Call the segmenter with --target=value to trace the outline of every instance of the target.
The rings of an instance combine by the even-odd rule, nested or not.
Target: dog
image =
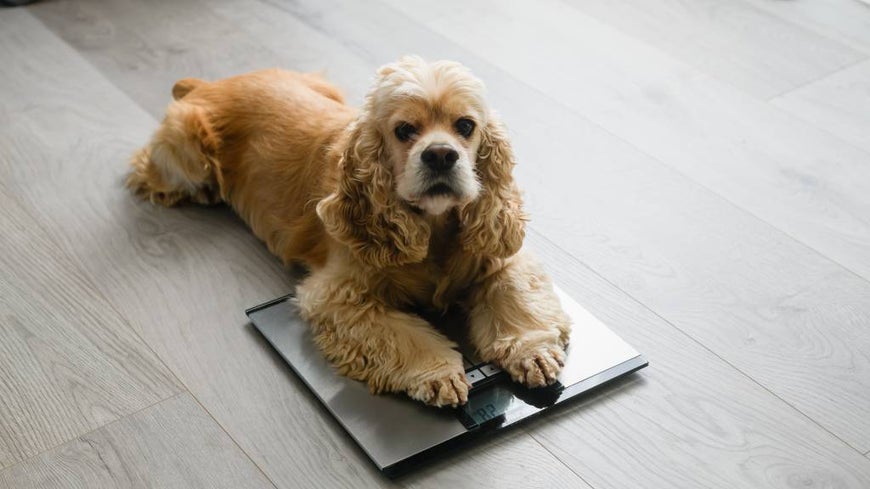
[[[498,365],[516,381],[533,388],[553,383],[562,368],[571,324],[541,266],[522,249],[527,218],[512,173],[515,161],[505,128],[488,107],[483,83],[461,64],[448,61],[427,62],[412,55],[381,67],[360,111],[346,104],[340,91],[317,74],[265,70],[212,82],[189,78],[176,82],[165,117],[149,144],[133,155],[127,185],[137,196],[168,207],[185,202],[207,204],[226,202],[285,264],[302,264],[311,272],[297,286],[296,296],[301,315],[311,326],[315,343],[341,374],[367,383],[373,393],[397,392],[436,407],[466,404],[469,386],[457,346],[413,310],[443,311],[459,305],[468,317],[468,339],[482,360]]]

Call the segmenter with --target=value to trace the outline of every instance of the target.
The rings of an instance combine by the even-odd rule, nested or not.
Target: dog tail
[[[185,78],[176,82],[172,90],[172,95],[175,100],[180,100],[193,90],[200,86],[209,83],[204,80],[196,78]]]

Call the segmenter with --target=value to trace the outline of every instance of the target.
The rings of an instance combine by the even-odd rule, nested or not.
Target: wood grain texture
[[[588,254],[582,239],[595,246],[589,235],[603,235],[597,246],[603,255],[594,268],[671,320],[685,314],[689,332],[779,393],[859,448],[870,446],[868,387],[870,380],[863,352],[867,351],[867,283],[721,200],[707,197],[705,188],[681,182],[656,166],[654,161],[618,151],[623,146],[613,139],[603,154],[594,140],[598,135],[580,135],[583,119],[563,114],[549,117],[559,122],[521,138],[530,141],[572,141],[572,145],[538,145],[524,160],[546,161],[561,177],[541,189],[541,202],[552,201],[549,211],[538,217],[555,219],[542,229],[573,247],[566,248],[577,257]],[[852,155],[848,162],[834,160],[824,171],[819,168],[804,176],[792,161],[777,158],[755,163],[781,165],[764,171],[798,176],[814,188],[824,188],[817,180],[841,179],[840,168],[857,179],[815,194],[795,193],[775,181],[754,180],[755,196],[737,184],[761,173],[744,163],[722,161],[723,157],[699,154],[691,161],[677,150],[692,153],[691,143],[700,148],[701,139],[669,150],[663,162],[686,173],[754,211],[763,211],[774,224],[806,238],[817,223],[827,226],[840,219],[868,229],[861,209],[870,208],[866,187],[870,174],[864,153],[847,147],[821,145],[834,139],[743,98],[744,105],[727,108],[738,115],[743,108],[790,125],[786,128],[772,125],[766,141],[756,140],[754,151],[774,151],[797,143],[788,128],[801,128],[805,143],[814,139],[819,143],[804,149],[810,153],[833,151]],[[512,68],[513,74],[561,95],[558,101],[580,113],[581,71],[561,66],[559,77],[535,70],[536,57],[525,47],[533,35],[525,26],[534,24],[534,11],[512,13],[524,22],[505,25],[510,19],[465,29],[461,19],[444,16],[427,24]],[[781,375],[769,370],[766,354],[791,364],[799,371],[813,363],[820,367],[845,361],[846,370],[805,370],[809,377],[821,376],[818,393],[805,388],[803,375]],[[641,111],[614,99],[623,112],[595,108],[594,113],[601,120],[612,118],[611,131],[636,135],[658,148],[667,148],[634,130],[626,119]],[[793,356],[783,354],[782,339],[772,334],[766,347],[755,343],[750,352],[740,338],[764,334],[772,325],[795,337]],[[850,265],[861,266],[869,241],[845,242],[855,230],[843,228],[839,238],[822,244],[850,245]],[[592,36],[590,30],[572,25],[534,33],[536,43],[555,31],[563,39],[548,38],[556,52],[575,31]],[[835,410],[817,395],[831,389],[852,400],[847,407]],[[646,132],[655,133],[666,125],[676,139],[677,121],[666,120],[645,122]],[[801,344],[809,338],[816,344],[840,346],[832,353],[821,356]],[[811,214],[802,217],[775,200],[784,194]],[[831,277],[843,284],[835,288],[844,295],[832,305],[827,303]],[[714,292],[724,293],[717,322],[710,315]],[[542,113],[542,99],[530,104],[514,96],[514,105],[527,103],[527,114]],[[577,40],[576,44],[618,45],[619,39]],[[582,210],[567,217],[560,209],[568,198]],[[648,263],[628,262],[618,253],[626,248]],[[429,16],[397,2],[396,6],[421,21]],[[805,305],[780,311],[778,306],[797,297]],[[798,323],[811,335],[805,338],[791,323]],[[495,35],[497,29],[511,29],[511,36]],[[837,325],[837,334],[828,334],[828,324]],[[685,126],[684,138],[689,140],[693,128]],[[652,277],[644,277],[641,272],[652,266]],[[732,311],[736,305],[745,309],[746,314]],[[703,204],[688,199],[703,196]],[[612,202],[613,194],[626,198]],[[597,173],[606,181],[594,181]],[[859,359],[853,371],[851,359]],[[723,126],[721,120],[708,125]],[[833,254],[838,261],[846,255]],[[492,40],[487,47],[482,37]],[[589,220],[582,220],[586,208]]]
[[[441,11],[424,2],[391,2],[414,20],[456,42],[585,118],[691,178],[870,280],[870,212],[868,153],[843,144],[841,140],[669,58],[560,3],[548,1],[535,7],[522,3],[509,3],[498,9],[493,3],[479,2],[460,10],[459,3],[447,3]]]
[[[554,466],[555,457],[528,434],[525,429],[517,428],[499,435],[496,439],[484,441],[481,445],[457,448],[456,455],[439,460],[417,472],[404,477],[397,482],[403,487],[418,489],[430,488],[503,487],[519,489],[538,488],[563,488],[592,489],[590,485],[567,467],[560,461]]]
[[[0,282],[0,413],[0,469],[174,394],[179,389],[173,378],[83,275],[27,214],[0,188],[0,250],[0,269],[4,270]]]
[[[114,423],[82,436],[4,471],[0,471],[0,487],[16,488],[65,489],[137,488],[194,489],[228,488],[237,489],[274,487],[262,473],[257,469],[189,394],[184,393],[138,412]]]
[[[362,487],[378,486],[380,479],[338,428],[327,420],[301,383],[288,383],[289,374],[256,333],[245,327],[244,308],[286,292],[292,286],[289,276],[237,219],[225,210],[199,208],[165,209],[134,201],[121,184],[130,152],[145,142],[158,123],[55,37],[37,37],[39,22],[18,19],[21,34],[32,47],[26,54],[4,53],[4,63],[20,76],[0,80],[9,112],[17,115],[16,123],[0,135],[5,153],[13,153],[17,165],[1,168],[5,181],[107,297],[220,423],[227,422],[230,432],[254,457],[268,457],[288,472],[282,483],[347,486],[362,478]]]
[[[819,128],[832,133],[855,146],[864,149],[870,156],[870,59],[821,79],[815,82],[771,100],[772,104]]]
[[[13,196],[21,187],[38,186],[38,182],[14,181],[10,169],[24,168],[30,161],[19,157],[9,139],[11,128],[22,121],[22,113],[14,107],[13,94],[6,90],[12,77],[3,76],[3,95],[0,104],[0,169],[0,251],[0,316],[0,468],[5,467],[175,394],[181,389],[174,378],[100,293],[85,271],[63,251],[35,218]],[[21,53],[29,52],[30,42],[54,37],[22,11],[3,11],[0,15],[0,55],[5,67],[33,73],[32,66],[7,63]]]
[[[759,0],[743,0],[760,9],[764,9],[773,14],[793,23],[813,30],[829,38],[849,45],[870,55],[870,4],[865,0],[805,0],[783,1]]]
[[[526,188],[554,162],[570,161],[570,167],[559,165],[559,179],[551,179],[527,195],[533,214],[533,225],[571,255],[576,256],[689,335],[801,411],[856,444],[865,432],[856,430],[866,413],[868,371],[866,324],[870,315],[868,284],[761,223],[587,125],[580,119],[558,114],[542,101],[531,99],[527,110],[549,113],[548,124],[527,123],[531,116],[510,119],[521,163],[518,170]],[[806,433],[803,420],[758,419],[743,387],[726,387],[706,358],[678,358],[674,338],[667,336],[659,362],[656,347],[639,340],[628,340],[651,357],[650,378],[662,367],[675,373],[654,396],[673,406],[653,403],[635,390],[627,395],[632,421],[638,436],[624,434],[628,427],[589,427],[585,408],[573,428],[556,428],[541,440],[554,443],[548,446],[595,487],[777,487],[783,478],[803,481],[824,479],[837,486],[840,478],[827,470],[824,475],[768,474],[795,469],[786,456],[737,476],[738,468],[767,456],[732,457],[724,439],[740,439],[741,452],[766,450],[747,441],[758,429],[770,436],[782,436],[778,429],[797,422],[789,431]],[[581,436],[620,441],[607,444],[593,455],[577,449],[575,440]],[[719,438],[692,432],[709,419],[714,431],[727,424],[737,431]],[[555,266],[557,278],[569,283],[574,270],[547,255],[544,261]],[[578,142],[556,152],[553,145],[528,144],[546,138]],[[643,455],[651,447],[666,447],[687,453]],[[650,436],[649,424],[664,423],[666,432]],[[615,318],[606,321],[623,334],[625,319]],[[610,469],[623,469],[630,462],[629,481]],[[826,466],[826,455],[816,454],[813,467]],[[791,442],[778,441],[765,446],[791,446]],[[571,202],[571,216],[564,215],[565,202]],[[680,384],[687,390],[665,395]],[[696,382],[711,385],[707,395]],[[720,403],[723,398],[734,399],[737,405]],[[700,458],[686,463],[690,451]],[[694,399],[694,395],[711,396],[709,401]],[[617,417],[612,410],[601,417]],[[701,472],[711,479],[700,482]],[[692,463],[705,469],[692,471]]]
[[[536,251],[560,286],[631,344],[647,355],[651,365],[623,383],[548,417],[532,421],[527,430],[596,489],[635,487],[689,488],[781,488],[802,487],[863,488],[870,482],[870,467],[861,460],[860,454],[823,431],[812,420],[800,414],[759,385],[630,297],[535,231],[527,237],[527,245]]]
[[[180,389],[172,377],[124,321],[39,226],[3,189],[4,181],[0,189],[0,271],[0,374],[0,469],[175,394]]]
[[[724,2],[713,0],[660,0],[656,1],[634,0],[615,2],[604,0],[567,0],[568,4],[698,69],[761,99],[766,99],[816,79],[863,58],[864,54],[836,41],[787,21],[739,0]]]
[[[534,215],[533,225],[573,256],[580,257],[598,272],[800,410],[860,449],[867,446],[868,384],[870,380],[870,333],[865,325],[870,322],[870,284],[678,174],[574,118],[550,110],[552,124],[539,127],[517,118],[513,125],[520,161],[569,162],[558,166],[559,179],[552,179],[528,194]],[[545,137],[578,142],[570,147],[534,146],[519,141],[535,141]],[[521,166],[517,169],[527,183],[547,170]],[[530,101],[529,111],[550,109],[541,101]],[[571,216],[564,215],[565,202],[571,202]],[[571,157],[576,154],[585,155],[581,161]]]
[[[171,99],[170,92],[172,85],[181,77],[221,78],[242,72],[274,66],[274,54],[240,36],[235,23],[213,14],[205,4],[197,1],[157,2],[90,0],[91,1],[38,3],[27,8],[61,37],[68,40],[74,39],[73,46],[97,68],[120,62],[125,69],[117,73],[119,84],[125,87],[127,95],[148,109],[152,116],[162,119],[164,110]]]
[[[61,46],[49,45],[38,55],[40,76],[22,77],[13,94],[25,103],[30,125],[23,121],[9,136],[9,147],[28,148],[35,127],[59,116],[78,130],[53,135],[52,145],[27,152],[30,163],[19,172],[8,171],[18,181],[41,181],[40,186],[19,188],[19,198],[40,209],[40,216],[101,286],[101,290],[140,332],[203,405],[276,484],[283,487],[376,487],[392,484],[375,471],[367,459],[259,335],[246,325],[243,309],[287,292],[292,286],[291,277],[237,219],[225,209],[188,208],[164,209],[135,201],[119,186],[128,153],[144,142],[156,123],[76,55]],[[486,479],[503,487],[521,487],[530,480],[546,486],[583,486],[582,481],[529,436],[498,437],[461,454],[462,463],[444,464],[440,470],[423,472],[402,480],[399,485],[430,487],[440,480]],[[152,14],[159,17],[175,10],[175,3],[154,4]],[[71,167],[50,172],[50,164],[63,154]],[[51,100],[75,100],[77,105],[61,111]],[[127,68],[121,64],[105,71],[110,77]],[[117,19],[122,26],[135,28],[135,19]],[[208,61],[188,56],[194,66],[208,66]],[[92,253],[99,235],[113,238],[100,241],[99,254]],[[66,10],[68,5],[44,4],[40,14],[53,5]],[[110,21],[90,18],[83,26]],[[90,176],[87,181],[73,178],[82,172]],[[43,102],[34,102],[33,93],[43,94]],[[123,29],[133,35],[149,34]],[[529,475],[530,466],[541,472]],[[149,35],[163,36],[157,29]],[[125,77],[112,78],[120,84]]]

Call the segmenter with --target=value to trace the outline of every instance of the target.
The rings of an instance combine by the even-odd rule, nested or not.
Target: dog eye
[[[475,122],[470,119],[466,118],[461,118],[456,121],[455,126],[456,129],[459,134],[466,138],[470,137],[475,127]]]
[[[417,133],[417,129],[413,125],[403,122],[396,127],[394,131],[395,135],[399,141],[405,142],[409,140],[411,136]]]

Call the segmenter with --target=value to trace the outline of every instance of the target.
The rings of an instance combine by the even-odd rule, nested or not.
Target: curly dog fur
[[[301,262],[312,272],[298,285],[297,298],[302,315],[311,325],[317,345],[340,373],[367,383],[373,392],[404,392],[413,398],[437,406],[465,403],[469,386],[456,345],[412,311],[416,306],[440,311],[455,303],[467,311],[469,339],[483,360],[497,364],[519,382],[536,387],[553,382],[561,369],[570,325],[546,274],[522,248],[526,218],[512,172],[515,162],[505,129],[485,104],[483,84],[459,63],[443,61],[428,63],[414,56],[382,67],[360,111],[346,105],[340,92],[318,75],[276,70],[261,71],[213,82],[187,78],[176,83],[166,117],[148,145],[133,156],[127,185],[138,195],[160,205],[227,202],[284,263]]]

